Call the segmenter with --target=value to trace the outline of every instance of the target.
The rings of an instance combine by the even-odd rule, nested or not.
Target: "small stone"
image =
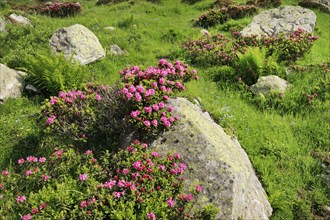
[[[199,32],[203,35],[201,36],[210,36],[210,34],[206,29],[203,29]]]
[[[110,32],[114,32],[115,30],[115,28],[111,26],[106,26],[108,27],[105,27],[102,29]]]
[[[279,93],[284,94],[286,90],[289,86],[289,83],[285,80],[275,75],[271,75],[269,76],[264,76],[259,78],[256,84],[252,85],[250,88],[251,91],[256,95],[263,94],[261,95],[266,96],[268,95],[272,92],[276,92]]]
[[[129,53],[125,50],[122,50],[118,45],[114,44],[115,45],[111,45],[107,52],[108,52],[109,55],[119,56],[120,55],[126,55]]]
[[[15,14],[14,12],[13,14],[9,15],[8,18],[13,24],[20,25],[27,25],[32,26],[32,25],[29,19],[23,16]]]

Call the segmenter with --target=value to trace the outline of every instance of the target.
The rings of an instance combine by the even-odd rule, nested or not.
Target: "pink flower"
[[[156,82],[152,82],[151,86],[154,88],[157,88],[157,83]]]
[[[141,161],[137,161],[133,163],[132,166],[137,170],[142,170],[142,162]]]
[[[18,203],[23,203],[26,199],[27,198],[23,195],[24,196],[18,196],[16,199]]]
[[[163,98],[165,99],[163,100],[168,100],[170,98],[166,95],[165,94]]]
[[[103,188],[107,188],[111,189],[112,187],[116,185],[116,180],[111,180],[103,184]]]
[[[159,168],[160,170],[164,171],[165,169],[165,165],[160,165]]]
[[[169,207],[174,207],[175,202],[172,198],[171,196],[167,201],[166,201]]]
[[[164,121],[166,122],[163,122],[166,128],[167,128],[171,126],[171,123],[168,121]]]
[[[175,118],[175,120],[179,120],[180,118],[181,117],[177,115],[173,118]]]
[[[159,153],[157,152],[153,152],[152,151],[151,156],[155,157],[159,156]]]
[[[36,208],[32,208],[31,212],[33,215],[38,213],[40,211]]]
[[[199,186],[196,186],[196,191],[200,193],[201,191],[202,193],[203,187],[201,185],[197,185]]]
[[[152,108],[150,107],[144,107],[144,111],[150,114],[152,112]]]
[[[155,127],[157,127],[158,123],[156,119],[155,119],[151,121],[152,125]]]
[[[166,91],[167,88],[165,86],[161,86],[160,89],[162,91]]]
[[[80,98],[81,100],[85,100],[86,99],[86,95],[82,94],[81,93]]]
[[[172,112],[173,110],[173,106],[169,106],[168,109],[169,112]]]
[[[151,124],[149,120],[146,120],[143,122],[145,126],[150,127]]]
[[[45,183],[46,181],[51,177],[47,175],[43,175],[42,178]]]
[[[126,97],[128,101],[129,100],[133,97],[132,93],[126,93]]]
[[[83,173],[85,174],[80,174],[79,177],[80,181],[84,181],[88,178],[87,174]]]
[[[126,187],[126,181],[124,180],[120,180],[117,185],[119,186],[117,187],[122,187],[120,188]]]
[[[9,175],[9,171],[8,170],[4,170],[3,172],[2,170],[2,175],[5,176]]]
[[[128,93],[128,89],[126,88],[124,88],[120,91],[124,94],[127,94]]]
[[[31,170],[27,170],[25,173],[26,176],[28,176],[32,174],[32,171]]]
[[[85,153],[85,155],[91,155],[92,154],[92,150],[87,150]]]
[[[139,102],[140,100],[141,102],[142,96],[139,94],[141,93],[136,92],[135,95],[135,101]]]
[[[187,194],[186,199],[187,203],[188,202],[193,199],[193,198],[192,194]]]
[[[151,212],[147,214],[147,218],[153,220],[157,219],[156,218],[154,213],[152,212]]]
[[[129,87],[129,91],[130,93],[134,93],[136,91],[136,87],[135,89],[134,85],[130,85]]]
[[[140,111],[138,110],[134,111],[133,111],[130,113],[131,117],[136,118],[140,113]]]
[[[18,164],[22,164],[26,161],[22,158],[20,159],[18,159]]]
[[[38,162],[38,158],[37,158],[33,156],[28,156],[26,159],[27,162]]]
[[[120,198],[121,197],[121,193],[119,192],[113,192],[114,197],[116,198]]]
[[[99,94],[95,94],[95,100],[99,101],[100,99],[101,101],[101,96]]]
[[[174,153],[174,157],[177,159],[180,159],[181,157],[182,156],[178,153]]]
[[[50,105],[54,105],[58,103],[57,98],[58,97],[52,97],[52,99],[50,101]]]
[[[159,102],[158,105],[160,109],[164,108],[165,107],[165,103],[163,102]]]
[[[136,88],[139,93],[143,93],[144,91],[144,87],[140,85],[139,84]]]
[[[23,215],[21,219],[24,220],[31,220],[32,218],[31,214],[25,214],[27,215]]]
[[[164,85],[165,83],[165,79],[163,77],[159,79],[159,84]]]
[[[83,208],[87,207],[88,204],[86,200],[83,200],[80,205],[81,208]]]
[[[159,106],[157,104],[153,104],[155,105],[152,105],[152,109],[157,112],[159,110]]]
[[[50,125],[54,123],[56,116],[52,116],[48,118],[47,117],[46,124],[46,125]]]
[[[40,157],[39,160],[40,163],[45,163],[46,162],[46,158],[44,157]]]
[[[122,172],[124,175],[128,174],[130,170],[129,169],[125,169],[125,167],[122,171]]]

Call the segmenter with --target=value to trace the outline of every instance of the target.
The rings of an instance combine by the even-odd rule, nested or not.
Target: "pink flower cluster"
[[[157,67],[153,67],[151,66],[144,71],[137,66],[132,66],[120,71],[120,73],[123,77],[122,81],[124,85],[120,91],[126,100],[130,101],[133,109],[130,114],[131,118],[131,122],[136,123],[141,128],[147,131],[151,131],[151,128],[158,128],[161,126],[168,128],[173,123],[179,119],[179,116],[171,117],[170,112],[174,111],[172,106],[166,107],[166,103],[170,95],[177,91],[179,92],[185,90],[183,83],[191,78],[199,79],[198,78],[196,70],[190,71],[187,64],[183,64],[181,61],[177,61],[173,64],[161,58]]]

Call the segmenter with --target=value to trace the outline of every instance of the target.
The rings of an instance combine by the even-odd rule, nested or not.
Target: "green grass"
[[[192,98],[199,97],[204,108],[211,113],[212,117],[223,126],[228,133],[237,137],[242,146],[247,152],[264,187],[273,208],[273,214],[272,219],[312,219],[315,212],[320,214],[323,205],[330,203],[329,189],[324,186],[320,177],[323,172],[319,159],[312,156],[312,152],[330,152],[330,146],[330,111],[325,111],[327,102],[321,102],[322,108],[297,111],[280,110],[273,107],[261,108],[253,101],[250,94],[226,83],[216,84],[210,79],[206,69],[199,69],[200,81],[188,83],[184,96]],[[95,1],[84,1],[80,2],[83,8],[82,14],[69,18],[51,18],[39,15],[27,15],[36,26],[32,29],[11,27],[12,31],[10,39],[0,34],[0,62],[9,65],[14,68],[24,68],[21,61],[29,51],[46,53],[50,51],[48,47],[48,40],[58,28],[80,23],[90,29],[99,39],[104,48],[108,48],[113,43],[128,51],[130,55],[121,57],[108,56],[101,60],[86,66],[96,80],[109,84],[115,83],[119,78],[118,71],[131,64],[146,67],[156,64],[159,58],[170,56],[172,51],[178,50],[183,42],[189,38],[197,38],[200,34],[200,28],[192,28],[191,19],[196,18],[210,6],[211,0],[199,2],[193,5],[184,4],[177,0],[164,0],[159,5],[140,0],[133,5],[127,2],[114,5],[95,6]],[[42,132],[37,125],[38,121],[36,115],[40,107],[40,100],[36,99],[21,98],[8,100],[5,104],[0,106],[0,169],[12,162],[15,163],[18,158],[29,155],[47,153],[50,146],[54,146],[51,139],[46,139]],[[320,37],[315,43],[310,54],[297,62],[300,65],[330,63],[329,53],[330,45],[330,15],[314,10],[318,17],[316,33]],[[309,84],[325,79],[320,75],[304,77],[305,71],[300,77],[291,80],[299,85],[292,94],[296,95],[300,92],[306,92]],[[226,25],[219,25],[210,29],[211,34],[215,34],[220,31],[229,34],[223,30]],[[229,26],[239,27],[241,21],[244,25],[252,18],[246,18],[239,21],[232,22]],[[112,32],[103,29],[108,26],[114,26],[116,31]],[[284,4],[298,4],[293,0],[284,2]],[[11,10],[6,9],[0,13],[7,15]]]

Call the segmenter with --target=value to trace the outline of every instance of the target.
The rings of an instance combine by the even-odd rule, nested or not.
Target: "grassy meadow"
[[[323,90],[324,100],[311,103],[305,102],[305,95],[319,90],[320,84],[330,82],[330,75],[319,65],[330,64],[330,15],[313,8],[317,18],[315,33],[320,38],[313,44],[312,51],[294,64],[299,68],[292,69],[287,79],[295,85],[281,102],[273,103],[269,100],[258,100],[244,87],[231,82],[214,80],[214,75],[219,74],[214,67],[192,66],[198,71],[199,81],[188,82],[186,91],[180,95],[193,99],[199,99],[203,108],[211,114],[215,121],[224,127],[227,133],[237,138],[248,155],[265,190],[273,209],[272,219],[326,219],[325,206],[330,204],[330,190],[321,176],[326,172],[321,163],[329,163],[330,141],[330,89]],[[0,62],[14,69],[27,70],[29,62],[35,62],[32,56],[52,54],[48,44],[50,38],[57,29],[79,23],[91,30],[98,38],[105,49],[116,43],[120,48],[129,51],[127,56],[109,56],[80,69],[87,72],[85,82],[98,81],[112,86],[121,76],[117,73],[131,64],[146,68],[157,64],[159,59],[164,58],[185,60],[180,50],[184,41],[201,37],[200,28],[193,26],[191,21],[209,8],[212,0],[203,0],[191,5],[177,0],[163,0],[159,3],[148,2],[143,0],[131,1],[110,5],[97,5],[93,0],[81,0],[82,12],[74,17],[56,18],[14,10],[10,8],[0,9],[0,14],[5,16],[13,12],[21,14],[29,18],[35,27],[19,27],[8,24],[8,34],[0,33]],[[10,99],[0,106],[0,169],[5,169],[8,165],[17,163],[17,159],[30,155],[46,154],[52,151],[51,147],[57,146],[61,141],[47,136],[38,125],[39,121],[38,114],[42,102],[46,97],[39,95],[32,98],[26,95],[18,99]],[[234,26],[247,25],[253,17],[249,17],[208,28],[209,34],[214,35],[220,32],[230,37],[227,27],[229,23]],[[51,71],[59,66],[40,62],[34,69]],[[296,0],[284,0],[283,5],[298,5]],[[10,0],[11,5],[27,2]],[[113,31],[104,28],[109,26],[114,27]],[[50,55],[50,64],[54,58]]]

